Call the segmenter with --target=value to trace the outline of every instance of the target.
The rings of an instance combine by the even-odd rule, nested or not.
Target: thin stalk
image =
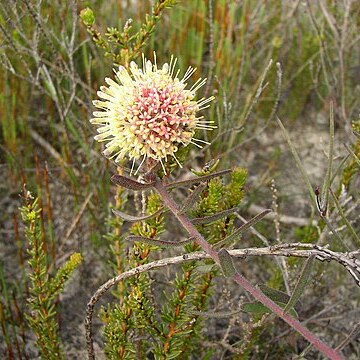
[[[259,301],[285,321],[295,330],[301,334],[316,348],[330,359],[344,359],[338,352],[322,342],[319,338],[306,328],[297,320],[288,314],[284,313],[283,309],[262,293],[259,289],[255,287],[246,279],[240,273],[236,272],[232,277],[237,283],[252,295],[255,299]],[[153,186],[162,198],[165,204],[183,226],[190,235],[192,237],[194,237],[196,242],[216,263],[220,265],[220,260],[217,252],[205,239],[198,231],[186,214],[182,214],[178,206],[169,194],[161,181],[157,180]]]
[[[323,186],[323,195],[324,203],[322,204],[324,208],[324,212],[326,215],[326,211],[328,207],[329,199],[329,193],[331,185],[332,177],[332,172],[334,152],[334,136],[335,138],[334,131],[334,110],[333,101],[330,101],[330,133],[329,142],[328,167],[326,175]]]
[[[340,216],[344,222],[346,226],[352,235],[352,236],[356,243],[356,246],[360,246],[360,238],[352,226],[350,222],[347,218],[345,214],[339,201],[333,191],[329,187],[330,192]]]

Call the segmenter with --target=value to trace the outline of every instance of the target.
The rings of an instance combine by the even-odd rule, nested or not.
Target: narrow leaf
[[[253,303],[247,303],[242,305],[242,310],[247,313],[257,314],[258,315],[262,315],[267,313],[271,313],[271,310],[270,310],[260,302],[255,302]]]
[[[233,262],[232,257],[229,253],[225,248],[222,248],[218,253],[219,258],[220,262],[220,265],[225,277],[231,277],[235,275],[236,274],[236,270],[234,265]]]
[[[254,303],[250,303],[244,304],[242,306],[242,310],[245,312],[254,314],[258,315],[262,315],[267,313],[271,313],[272,311],[266,307],[266,306],[259,302],[252,302]],[[298,318],[298,315],[296,311],[292,308],[289,312],[293,317]],[[278,302],[276,304],[283,308],[287,305],[286,304]]]
[[[238,228],[231,234],[216,244],[216,248],[217,247],[230,242],[234,240],[240,236],[242,232],[243,232],[248,229],[254,225],[262,219],[268,214],[273,211],[270,209],[266,209],[252,218],[247,222],[242,225]]]
[[[231,209],[225,210],[217,213],[213,215],[208,216],[199,218],[195,218],[191,219],[191,221],[194,225],[207,224],[218,220],[237,211],[239,209],[237,208],[233,208]]]
[[[289,302],[290,298],[290,296],[286,293],[282,291],[269,287],[264,284],[260,284],[259,287],[263,293],[267,296],[272,300],[277,303],[278,302],[287,304]]]
[[[143,190],[153,187],[154,183],[156,182],[145,183],[141,183],[130,178],[120,175],[116,174],[111,177],[111,181],[117,185],[136,191]]]
[[[170,189],[181,186],[187,186],[209,180],[213,178],[222,176],[231,173],[232,171],[231,169],[222,170],[222,171],[211,173],[213,174],[206,175],[199,177],[181,181],[170,183],[165,185],[166,188]]]
[[[195,315],[208,318],[229,318],[233,316],[242,312],[242,309],[239,310],[227,312],[225,311],[208,311],[210,312],[192,310],[186,311],[189,313],[193,315]]]
[[[351,148],[346,144],[344,145],[347,150],[353,157],[358,166],[360,167],[360,160]]]
[[[181,209],[180,208],[180,213],[182,214],[188,211],[193,207],[196,202],[198,198],[202,192],[206,187],[206,183],[202,182],[194,189],[186,199]]]
[[[167,241],[156,239],[140,236],[139,236],[132,235],[127,237],[127,240],[134,242],[140,242],[162,247],[178,247],[183,246],[194,241],[194,240],[193,236],[183,241],[174,242],[172,241]]]
[[[333,155],[334,139],[334,116],[333,101],[331,101],[330,104],[330,137],[329,141],[328,166],[327,171],[323,185],[322,192],[322,196],[323,202],[322,207],[324,208],[324,212],[321,216],[325,216],[328,205],[329,197],[329,190],[331,185],[332,175],[333,159],[334,153]]]
[[[304,168],[302,164],[299,156],[291,140],[289,135],[284,126],[279,118],[277,118],[278,123],[282,131],[284,136],[287,141],[295,161],[298,168],[299,169],[304,181],[306,184],[312,200],[316,208],[318,208],[317,199],[313,188]],[[339,240],[340,244],[341,244],[346,247],[339,235],[330,222],[327,218],[320,213],[321,217],[337,239]]]
[[[347,154],[338,165],[334,171],[333,172],[331,182],[332,184],[335,178],[346,162],[350,156],[350,154]],[[360,165],[360,160],[359,162],[359,167]],[[346,143],[345,146],[346,147],[347,147]],[[354,155],[356,156],[355,153]]]
[[[284,309],[284,313],[289,312],[300,298],[304,291],[310,277],[313,263],[315,256],[314,254],[307,259],[306,260],[302,269],[301,272],[300,276],[296,284],[291,297],[289,301],[287,303]]]
[[[357,246],[360,246],[360,239],[357,233],[354,229],[344,213],[344,212],[339,201],[331,189],[330,187],[330,192],[334,201],[336,207],[341,217],[345,224],[355,241]]]
[[[135,216],[128,214],[116,209],[112,209],[112,212],[117,216],[124,220],[129,222],[133,222],[144,221],[152,218],[156,216],[157,216],[163,212],[168,211],[162,207],[159,210],[150,215],[139,216]]]

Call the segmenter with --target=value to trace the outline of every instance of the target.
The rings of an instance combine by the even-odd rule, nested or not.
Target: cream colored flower
[[[172,56],[169,64],[165,63],[161,69],[157,68],[156,59],[154,65],[143,57],[143,69],[139,68],[134,62],[130,63],[130,71],[121,66],[115,71],[116,76],[115,81],[109,78],[104,79],[108,86],[101,86],[97,94],[101,100],[94,100],[93,104],[102,111],[93,112],[94,118],[89,121],[94,124],[99,125],[95,139],[101,142],[106,142],[104,155],[118,162],[127,156],[133,160],[132,170],[136,160],[141,158],[141,163],[137,171],[146,158],[152,158],[160,162],[167,161],[167,156],[172,156],[179,163],[175,156],[178,149],[191,143],[199,147],[206,142],[194,138],[195,129],[210,130],[214,128],[211,121],[202,120],[203,116],[197,118],[197,112],[209,106],[208,103],[213,100],[213,97],[195,100],[196,91],[205,84],[206,79],[199,79],[189,90],[185,89],[187,85],[186,81],[192,76],[196,69],[189,67],[182,79],[178,79],[179,71],[174,74],[176,61]]]

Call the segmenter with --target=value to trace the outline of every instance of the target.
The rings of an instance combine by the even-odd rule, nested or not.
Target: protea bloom
[[[113,69],[116,75],[115,81],[109,78],[104,79],[108,86],[101,86],[97,94],[103,100],[94,100],[93,104],[102,111],[93,112],[94,118],[90,120],[92,124],[100,125],[97,130],[99,134],[95,136],[96,141],[106,142],[104,155],[118,162],[127,156],[133,160],[132,170],[137,159],[142,159],[138,170],[147,158],[151,158],[161,163],[164,169],[163,161],[167,161],[168,156],[172,156],[181,167],[175,155],[179,147],[186,146],[191,143],[199,147],[207,142],[194,138],[195,129],[202,129],[209,130],[214,128],[211,121],[202,120],[203,116],[197,117],[197,112],[209,106],[212,97],[195,100],[196,91],[205,84],[206,79],[198,79],[190,89],[186,89],[187,81],[197,69],[189,67],[182,79],[178,79],[179,69],[174,76],[176,61],[172,56],[169,64],[165,63],[160,70],[157,66],[155,58],[154,65],[143,57],[143,69],[139,68],[134,62],[131,63],[129,71],[121,65],[117,71]]]

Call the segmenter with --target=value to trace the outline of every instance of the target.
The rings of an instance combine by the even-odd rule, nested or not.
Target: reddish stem
[[[295,330],[301,334],[316,348],[330,359],[339,360],[343,360],[343,358],[338,352],[327,345],[323,342],[314,334],[300,323],[299,321],[288,314],[284,313],[283,309],[262,293],[259,289],[254,286],[245,278],[241,274],[237,272],[232,278],[242,287],[247,291],[257,300],[270,309],[291,326]],[[216,263],[220,264],[218,253],[205,239],[198,231],[187,216],[186,214],[182,214],[178,206],[167,191],[162,182],[158,180],[155,183],[154,187],[162,198],[165,204],[179,221],[190,235],[196,239],[196,243],[208,254],[209,254]]]

